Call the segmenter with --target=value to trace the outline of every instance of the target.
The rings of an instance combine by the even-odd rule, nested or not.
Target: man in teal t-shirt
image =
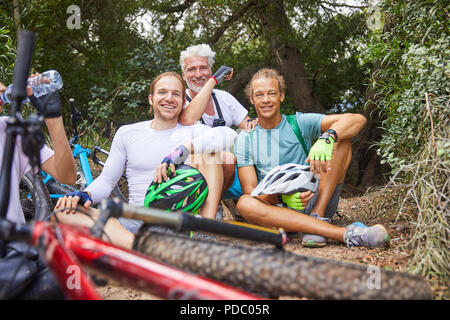
[[[305,114],[299,112],[294,116],[300,132],[295,133],[292,125],[288,122],[287,117],[280,112],[280,106],[284,98],[285,85],[283,78],[275,69],[261,69],[253,77],[245,90],[257,113],[259,123],[253,132],[241,132],[234,147],[237,160],[238,174],[243,193],[237,204],[237,210],[249,222],[268,227],[282,228],[286,231],[303,232],[303,246],[320,247],[326,245],[328,238],[343,242],[350,246],[385,246],[390,240],[385,228],[380,225],[367,227],[362,224],[355,224],[345,227],[338,227],[329,223],[336,210],[345,175],[351,159],[351,139],[361,131],[366,121],[361,114],[326,115],[309,113]],[[320,179],[318,191],[314,194],[309,191],[295,193],[291,195],[264,195],[253,198],[250,194],[269,171],[275,167],[286,163],[309,164],[311,169]]]
[[[235,153],[237,157],[238,167],[250,166],[254,166],[256,171],[258,182],[273,168],[278,165],[289,163],[302,164],[307,165],[306,161],[308,156],[304,151],[297,137],[288,122],[285,115],[281,114],[282,118],[281,122],[274,129],[264,129],[259,125],[251,133],[241,132],[235,145]],[[303,136],[307,149],[311,149],[312,145],[321,136],[321,121],[325,115],[312,113],[304,114],[297,112],[296,119]]]

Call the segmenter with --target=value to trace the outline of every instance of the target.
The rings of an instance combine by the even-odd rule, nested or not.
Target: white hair
[[[180,53],[180,63],[181,69],[184,73],[185,65],[184,60],[189,57],[194,56],[196,56],[207,57],[210,68],[212,69],[214,62],[214,58],[216,53],[212,50],[208,44],[200,44],[198,45],[190,46]]]

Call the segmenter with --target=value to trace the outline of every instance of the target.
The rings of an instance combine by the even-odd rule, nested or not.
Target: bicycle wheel
[[[48,190],[46,186],[41,183],[33,183],[33,176],[30,171],[23,176],[19,186],[20,199],[25,218],[26,221],[39,220],[49,220],[51,211],[52,208]]]
[[[189,238],[181,235],[152,230],[150,226],[145,226],[137,233],[134,245],[134,249],[150,257],[184,270],[223,282],[250,292],[270,297],[289,296],[303,297],[317,299],[431,299],[432,295],[430,287],[426,280],[420,277],[404,273],[378,269],[379,282],[375,281],[373,269],[366,266],[307,256],[303,256],[277,249],[267,249],[238,245],[232,245],[225,242],[215,242]]]
[[[32,178],[26,174],[22,179],[19,186],[19,191],[21,204],[24,215],[26,221],[33,220],[35,215],[36,203],[34,192],[34,187],[32,183]]]

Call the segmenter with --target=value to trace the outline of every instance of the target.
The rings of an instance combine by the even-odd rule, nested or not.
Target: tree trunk
[[[292,42],[296,35],[292,29],[283,6],[283,0],[265,0],[258,2],[257,10],[261,20],[264,34],[270,44],[271,56],[271,65],[274,67],[284,76],[286,84],[286,94],[291,97],[297,110],[304,112],[312,112],[323,113],[324,109],[318,97],[313,91],[309,78],[305,70],[304,63],[300,52]]]
[[[256,72],[264,66],[259,64],[257,65],[251,65],[244,69],[240,71],[237,75],[233,75],[232,81],[227,81],[225,84],[225,90],[231,94],[241,102],[244,106],[248,105],[248,109],[252,107],[249,100],[244,93],[242,89],[246,87],[253,75]]]
[[[17,38],[18,39],[20,35],[21,27],[20,8],[20,4],[19,0],[13,0],[13,11],[14,21]]]
[[[379,160],[376,149],[373,145],[380,140],[381,136],[380,122],[381,122],[379,111],[373,103],[369,103],[362,114],[366,117],[367,122],[364,128],[358,136],[353,140],[352,159],[347,176],[347,182],[355,184],[358,186],[368,186],[376,183],[377,172],[376,171]],[[368,89],[366,94],[365,101],[369,101],[372,97],[372,92]]]

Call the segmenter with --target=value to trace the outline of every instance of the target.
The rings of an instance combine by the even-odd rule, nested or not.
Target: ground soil
[[[381,213],[376,204],[383,195],[379,191],[366,192],[366,190],[356,188],[350,185],[345,185],[339,205],[338,214],[333,218],[333,223],[340,226],[344,226],[358,220],[368,225],[380,223],[386,227],[391,237],[391,244],[389,248],[377,248],[373,249],[360,247],[350,249],[338,242],[330,241],[326,247],[312,249],[301,246],[302,233],[290,235],[290,242],[285,246],[286,250],[299,254],[319,257],[360,264],[375,265],[379,267],[396,271],[408,272],[408,265],[414,253],[412,249],[406,249],[409,238],[410,226],[408,222],[392,214]],[[99,292],[106,300],[145,300],[158,298],[149,294],[115,284],[110,283],[99,288]],[[443,283],[435,279],[428,279],[433,291],[433,299],[450,299],[449,283]],[[225,221],[234,219],[230,211],[225,206],[224,215]],[[216,237],[218,239],[237,243],[238,241],[230,238]],[[280,297],[280,299],[299,299],[296,297]]]

